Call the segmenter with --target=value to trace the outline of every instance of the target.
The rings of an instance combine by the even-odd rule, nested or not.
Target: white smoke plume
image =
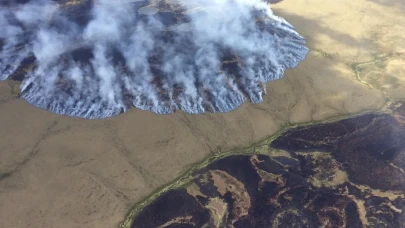
[[[89,0],[76,1],[56,0],[31,0],[24,3],[12,1],[0,7],[0,80],[4,80],[17,74],[22,74],[20,68],[33,62],[34,67],[25,74],[21,87],[22,97],[35,106],[60,114],[88,118],[103,118],[113,116],[125,111],[132,106],[157,113],[165,114],[180,110],[188,113],[221,112],[231,111],[240,106],[247,98],[256,103],[263,101],[264,83],[281,78],[287,68],[296,67],[300,61],[304,59],[308,51],[304,40],[289,23],[273,14],[267,3],[259,0],[98,0],[93,2]]]

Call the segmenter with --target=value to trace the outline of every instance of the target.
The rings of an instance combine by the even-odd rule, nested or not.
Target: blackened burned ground
[[[335,160],[341,164],[345,164],[345,170],[353,182],[384,190],[405,190],[405,176],[402,170],[405,168],[405,123],[398,117],[400,112],[396,112],[395,117],[388,114],[369,114],[341,121],[331,124],[327,124],[306,128],[298,128],[291,131],[287,132],[272,142],[271,147],[279,149],[283,149],[289,151],[303,151],[308,152],[315,151],[330,152]]]
[[[217,160],[192,174],[193,179],[187,186],[165,192],[136,216],[131,227],[253,227],[257,228],[264,227],[405,227],[404,205],[405,177],[405,104],[396,103],[391,106],[392,114],[367,114],[324,124],[294,128],[285,132],[270,143],[268,154],[234,155]]]

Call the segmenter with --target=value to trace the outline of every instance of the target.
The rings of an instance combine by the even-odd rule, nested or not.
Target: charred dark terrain
[[[21,64],[0,64],[1,73],[5,66],[20,66],[17,72],[0,83],[0,227],[15,228],[37,227],[46,228],[93,228],[130,227],[135,215],[142,211],[133,226],[142,226],[148,219],[151,224],[169,227],[189,227],[215,224],[222,228],[224,224],[244,225],[277,224],[288,227],[290,223],[328,226],[360,223],[364,227],[400,227],[402,212],[402,171],[392,171],[401,168],[398,135],[403,127],[384,108],[393,101],[405,99],[405,32],[404,0],[315,0],[295,1],[285,0],[271,6],[274,15],[283,17],[305,40],[310,50],[304,60],[295,68],[286,70],[283,78],[251,87],[263,92],[263,103],[245,102],[232,112],[189,115],[181,110],[169,115],[160,115],[134,107],[115,117],[95,120],[71,117],[72,113],[53,114],[50,108],[37,108],[22,98],[29,95],[50,103],[60,98],[62,108],[77,104],[64,99],[77,90],[81,78],[95,79],[94,75],[72,70],[77,77],[47,77],[51,71],[38,72],[33,81],[25,81],[39,69],[37,60],[56,60],[56,69],[69,66],[63,64],[76,62],[90,65],[88,70],[101,69],[88,60],[97,57],[94,46],[126,36],[128,26],[121,24],[100,35],[100,28],[114,24],[110,19],[129,14],[120,12],[112,2],[130,4],[139,18],[161,21],[164,35],[173,33],[172,23],[186,24],[176,28],[179,34],[188,34],[190,21],[170,4],[157,5],[155,1],[143,8],[142,1],[77,1],[40,1],[53,3],[50,11],[32,15],[43,20],[41,27],[27,27],[43,31],[40,39],[34,55],[24,52],[34,47],[26,44],[25,36],[18,36],[14,39],[7,59]],[[125,61],[112,45],[102,46],[111,48],[103,54],[108,63],[97,66],[117,66],[116,72],[127,72],[119,63]],[[197,7],[188,12],[199,18],[202,11],[209,12],[213,21],[228,19],[235,8],[224,13],[215,8]],[[90,9],[94,9],[95,3],[108,3],[102,6],[107,16],[99,16],[96,21],[103,25],[83,36],[83,26],[96,18]],[[235,72],[240,60],[225,50],[217,71]],[[117,111],[134,105],[132,92],[107,83],[105,88],[114,88],[122,102]],[[83,89],[97,88],[84,96],[91,102],[96,96],[110,93],[100,93],[98,81],[82,82]],[[343,116],[351,120],[341,124],[349,133],[330,123],[314,132],[314,125]],[[277,140],[281,149],[268,148],[278,131],[304,123],[305,127],[291,129]],[[386,132],[385,139],[398,146],[386,151],[390,145],[379,144],[377,132]],[[58,14],[77,27],[64,26],[64,32],[55,29],[61,21]],[[2,12],[10,10],[16,1],[0,1]],[[173,97],[179,97],[185,86],[173,83]],[[158,58],[142,62],[141,66],[159,66]],[[4,35],[6,26],[2,23],[13,17],[0,17],[0,34]],[[49,30],[56,31],[63,37],[47,40]],[[110,105],[92,107],[105,113],[117,103]],[[158,217],[153,213],[166,202],[167,209]],[[158,86],[165,81],[152,78],[146,85]],[[51,50],[65,50],[62,54],[46,59]],[[273,217],[261,218],[258,213],[269,209]],[[156,47],[147,42],[155,39],[145,37],[141,47]],[[67,42],[57,43],[65,37],[67,28],[75,32],[67,37]],[[263,22],[258,18],[252,28],[263,29]],[[240,156],[239,150],[250,146],[247,156]],[[192,181],[184,177],[190,169],[194,169]],[[348,126],[356,123],[364,130],[355,131]],[[256,15],[244,10],[250,7],[238,7],[238,12]],[[140,53],[133,47],[120,49],[133,53]],[[160,203],[148,204],[163,193]],[[0,39],[1,51],[5,50],[5,37]],[[42,44],[57,44],[54,48],[44,49]],[[75,112],[77,117],[82,109],[61,109]],[[357,114],[378,110],[361,118]],[[231,168],[231,161],[238,165],[241,171]],[[46,82],[54,86],[44,93]],[[239,33],[225,33],[227,39]],[[395,123],[394,127],[385,127],[386,123]],[[369,134],[366,125],[375,130]],[[305,150],[305,145],[318,150]],[[28,57],[19,59],[16,53]],[[249,90],[239,90],[243,96]],[[364,158],[354,157],[359,152]],[[271,35],[265,29],[262,34]],[[156,94],[168,94],[159,90]],[[365,166],[363,161],[374,165]],[[35,95],[36,88],[41,96]],[[300,208],[305,214],[297,213]],[[219,25],[211,22],[205,25]],[[190,185],[184,186],[184,179]],[[271,164],[271,169],[263,164]],[[25,4],[30,1],[18,1]]]
[[[195,172],[193,181],[183,188],[167,191],[139,213],[132,224],[132,228],[145,227],[238,227],[243,228],[280,227],[405,227],[404,213],[405,175],[405,103],[394,103],[390,108],[394,109],[392,114],[371,113],[324,124],[294,128],[285,132],[271,142],[269,154],[234,155],[217,160],[202,169]]]

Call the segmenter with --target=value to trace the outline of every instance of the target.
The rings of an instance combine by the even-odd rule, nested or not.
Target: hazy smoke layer
[[[181,110],[188,113],[219,112],[231,111],[241,105],[247,96],[253,103],[262,102],[262,96],[265,90],[264,83],[281,78],[285,69],[294,67],[305,58],[308,50],[305,46],[305,40],[284,20],[273,15],[267,4],[259,0],[186,0],[168,1],[116,0],[99,0],[92,2],[37,0],[31,0],[24,4],[11,3],[0,9],[0,79],[4,80],[16,73],[22,73],[21,69],[33,62],[34,68],[27,71],[22,84],[22,97],[35,106],[46,109],[55,113],[86,118],[103,118],[119,114],[132,106],[145,110],[163,114]]]

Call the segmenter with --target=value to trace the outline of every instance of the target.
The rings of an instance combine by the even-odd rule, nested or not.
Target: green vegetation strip
[[[127,214],[124,221],[119,224],[119,228],[130,228],[134,219],[141,211],[145,207],[151,203],[168,190],[175,189],[186,186],[188,184],[195,178],[194,174],[199,170],[204,168],[215,161],[230,156],[237,155],[260,154],[269,155],[271,150],[270,146],[271,142],[285,132],[298,127],[310,127],[316,125],[339,121],[339,120],[351,118],[369,113],[381,114],[386,113],[391,113],[391,109],[386,108],[394,102],[390,101],[380,110],[369,110],[354,114],[344,115],[336,117],[323,121],[317,121],[293,125],[289,124],[285,125],[282,129],[275,134],[248,147],[244,148],[238,148],[227,152],[215,154],[208,157],[201,162],[195,164],[176,180],[161,188],[155,191],[144,200],[134,205]]]
[[[236,148],[230,151],[226,152],[213,154],[205,159],[201,162],[192,165],[191,168],[186,171],[177,179],[165,186],[155,191],[150,195],[132,207],[126,216],[123,222],[119,224],[119,228],[130,228],[134,219],[142,210],[145,207],[151,203],[168,190],[184,187],[188,184],[195,178],[194,174],[199,170],[204,168],[215,161],[229,156],[247,154],[260,154],[269,155],[271,150],[270,146],[271,142],[285,132],[298,127],[310,127],[316,125],[339,121],[339,120],[351,118],[369,113],[381,114],[386,113],[391,113],[391,110],[387,108],[395,102],[387,96],[387,103],[379,110],[365,110],[355,114],[342,115],[322,121],[318,121],[296,124],[286,124],[275,134],[245,148]],[[379,63],[387,60],[392,55],[382,55],[380,56],[376,56],[374,60],[367,62],[350,64],[350,67],[355,71],[357,80],[366,86],[373,88],[373,86],[361,80],[360,75],[361,67],[366,65]],[[321,52],[324,56],[331,57],[325,53]]]

